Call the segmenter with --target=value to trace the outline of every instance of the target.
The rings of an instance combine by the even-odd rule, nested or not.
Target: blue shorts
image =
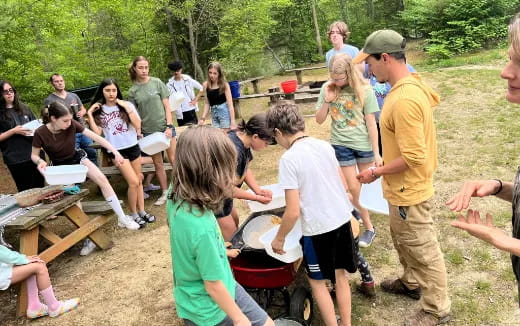
[[[268,316],[267,314],[249,294],[245,291],[241,285],[237,283],[235,290],[235,301],[239,308],[250,321],[252,326],[261,326],[265,324],[267,320]],[[232,326],[233,322],[227,315],[221,322],[215,326]],[[198,326],[191,321],[187,319],[183,319],[185,326]]]
[[[230,128],[231,120],[227,103],[222,103],[222,104],[211,106],[211,108],[212,126],[217,128],[226,129]]]
[[[373,151],[361,151],[349,148],[344,146],[338,145],[332,145],[335,151],[335,154],[340,166],[354,166],[358,163],[370,163],[375,161],[375,159]]]

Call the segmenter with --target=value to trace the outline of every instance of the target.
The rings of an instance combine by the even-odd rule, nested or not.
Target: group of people
[[[259,187],[249,166],[254,152],[276,143],[286,150],[279,162],[279,184],[284,189],[286,205],[280,228],[271,245],[275,253],[284,254],[285,237],[301,219],[303,257],[309,283],[325,325],[351,325],[351,292],[347,272],[359,270],[362,276],[361,292],[374,296],[374,281],[359,246],[369,246],[376,235],[366,209],[359,202],[361,184],[371,183],[382,176],[383,193],[389,204],[390,233],[404,272],[399,277],[380,282],[383,291],[419,300],[420,310],[405,318],[404,325],[439,325],[451,319],[451,304],[448,293],[446,268],[432,220],[433,175],[437,166],[437,149],[433,110],[441,98],[406,63],[406,39],[393,30],[379,30],[368,36],[362,51],[345,43],[349,35],[347,25],[337,21],[329,27],[329,35],[334,47],[326,56],[330,79],[322,87],[316,109],[316,120],[320,125],[331,115],[331,143],[305,135],[305,121],[297,105],[283,101],[237,125],[229,88],[220,65],[215,62],[208,66],[208,78],[202,85],[183,73],[180,61],[169,64],[174,76],[166,84],[149,75],[149,61],[138,56],[128,68],[133,84],[125,102],[116,80],[106,79],[101,82],[88,111],[74,95],[65,91],[63,77],[57,74],[50,77],[55,90],[42,113],[43,125],[32,134],[21,126],[36,118],[19,99],[10,82],[0,82],[3,97],[0,103],[0,148],[19,190],[43,185],[42,173],[47,165],[42,148],[53,165],[82,164],[88,167],[88,177],[100,186],[103,195],[118,217],[119,225],[135,231],[156,218],[145,211],[138,138],[157,132],[163,132],[172,140],[166,154],[172,165],[172,181],[168,188],[162,152],[151,156],[162,193],[156,203],[162,205],[166,200],[174,279],[174,294],[178,314],[186,325],[274,325],[273,321],[234,279],[228,259],[240,253],[225,246],[238,227],[238,214],[233,205],[233,197],[269,203],[273,193]],[[465,182],[462,190],[447,202],[450,209],[458,211],[469,207],[471,197],[494,195],[513,203],[513,238],[493,227],[491,214],[483,222],[478,211],[470,210],[451,224],[512,254],[513,270],[520,281],[519,220],[520,177],[518,173],[514,183],[497,180]],[[58,301],[54,296],[45,265],[38,257],[27,257],[0,246],[0,284],[2,289],[22,280],[27,281],[29,296],[28,317],[57,316],[76,307],[79,300]],[[101,144],[127,181],[130,216],[124,213],[108,180],[95,165],[96,159],[80,146],[89,143],[89,138]],[[507,101],[520,104],[520,14],[509,24],[510,60],[501,75],[508,83]],[[185,130],[177,139],[168,96],[181,91],[185,99],[175,113],[179,125],[199,124]],[[206,97],[202,117],[197,118],[197,101],[203,93]],[[335,288],[338,318],[328,282]],[[80,119],[87,115],[91,129],[86,129]],[[213,127],[203,125],[210,111]],[[359,233],[358,220],[363,222],[366,231]],[[244,181],[253,192],[241,190]],[[45,304],[39,302],[38,293],[44,298]]]

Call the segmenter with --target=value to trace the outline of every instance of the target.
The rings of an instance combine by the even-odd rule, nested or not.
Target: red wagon
[[[277,260],[271,257],[262,249],[257,249],[249,247],[243,240],[243,231],[245,226],[256,217],[261,215],[270,214],[281,216],[283,211],[279,211],[260,212],[252,214],[241,226],[234,235],[231,241],[234,248],[241,248],[241,254],[237,257],[231,260],[230,264],[237,282],[242,285],[265,310],[274,305],[276,294],[281,294],[284,301],[285,315],[296,319],[305,325],[310,325],[313,315],[313,304],[312,297],[309,290],[304,287],[297,287],[290,293],[288,289],[289,285],[295,280],[299,261],[292,263],[285,263]]]

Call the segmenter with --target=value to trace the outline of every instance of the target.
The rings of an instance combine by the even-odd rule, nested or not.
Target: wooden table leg
[[[260,93],[259,91],[258,84],[258,80],[254,80],[253,82],[252,80],[252,83],[254,91],[255,94],[259,94]]]
[[[302,71],[297,70],[295,73],[296,73],[297,81],[298,85],[302,85]]]
[[[80,227],[89,222],[90,218],[75,204],[64,211],[64,215],[72,222],[77,226]],[[108,249],[112,247],[113,243],[111,239],[104,233],[98,229],[90,233],[88,237],[101,249]]]
[[[235,119],[237,119],[241,118],[240,106],[240,102],[238,98],[233,98],[233,104],[235,116]]]
[[[30,256],[38,254],[38,245],[39,229],[38,225],[32,229],[28,230],[23,230],[21,234],[20,243],[20,252],[25,255]],[[19,292],[16,312],[18,317],[25,316],[27,308],[27,288],[25,282],[21,282]]]

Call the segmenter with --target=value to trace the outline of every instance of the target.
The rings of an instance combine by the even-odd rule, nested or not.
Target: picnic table
[[[250,82],[252,83],[255,95],[257,93],[259,93],[258,82],[262,79],[264,79],[264,76],[260,76],[258,77],[250,78],[239,82],[240,85]]]
[[[109,217],[102,215],[91,218],[85,214],[77,203],[88,195],[89,191],[85,189],[74,195],[67,195],[62,199],[54,203],[44,204],[26,212],[10,222],[6,225],[6,229],[18,230],[21,231],[20,242],[20,252],[28,256],[35,255],[39,255],[41,259],[48,263],[54,259],[59,255],[77,243],[88,237],[101,249],[110,249],[113,245],[112,240],[103,232],[99,228],[109,221]],[[76,229],[63,238],[59,236],[42,224],[47,218],[56,215],[63,215],[71,222],[75,225]],[[17,315],[21,316],[25,315],[27,307],[27,292],[25,282],[22,282],[19,291],[17,309]],[[40,236],[52,244],[50,247],[40,252],[38,246],[38,241]]]
[[[321,69],[326,68],[328,67],[324,65],[322,66],[312,67],[298,68],[286,70],[284,71],[289,72],[295,72],[297,80],[298,85],[302,85],[303,84],[302,79],[302,73],[303,71]]]

